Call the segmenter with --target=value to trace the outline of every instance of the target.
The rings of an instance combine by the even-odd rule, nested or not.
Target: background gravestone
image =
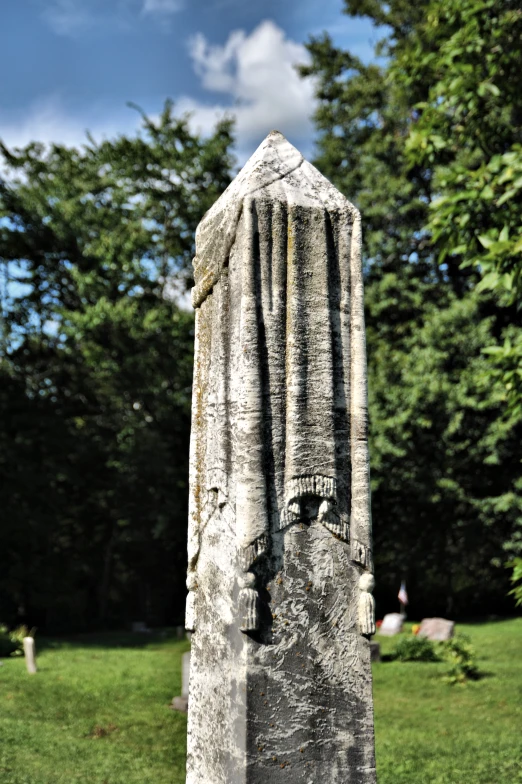
[[[379,633],[386,636],[394,636],[402,631],[404,620],[404,616],[399,613],[389,613],[384,616],[383,621],[379,629]]]
[[[35,655],[35,645],[34,638],[30,637],[23,637],[23,647],[27,670],[29,674],[35,674],[37,671]]]
[[[191,653],[188,651],[182,654],[182,678],[181,695],[176,696],[173,698],[170,708],[183,712],[187,712],[188,707],[189,689],[190,665]]]
[[[324,780],[331,784],[375,784],[375,773],[369,636],[374,632],[374,616],[367,434],[365,344],[359,215],[356,209],[278,133],[273,131],[204,218],[197,231],[193,304],[196,309],[196,344],[192,411],[187,628],[194,631],[192,639],[188,728],[187,784],[289,784]]]
[[[422,620],[418,635],[433,641],[447,641],[453,637],[455,624],[453,621],[441,618],[426,618]]]

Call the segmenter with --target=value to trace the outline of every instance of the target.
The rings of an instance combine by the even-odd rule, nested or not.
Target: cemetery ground
[[[190,644],[164,632],[147,635],[113,633],[49,639],[37,638],[38,674],[31,676],[26,673],[23,658],[5,660],[0,668],[0,782],[6,784],[180,784],[184,782],[186,716],[168,709],[172,697],[181,691],[181,656]],[[447,685],[441,677],[448,665],[443,663],[382,662],[373,664],[378,784],[515,784],[522,781],[522,618],[494,622],[458,625],[456,629],[469,635],[477,653],[477,660],[484,677],[464,685]],[[375,636],[385,653],[392,649],[398,639]],[[403,634],[410,634],[410,623]]]

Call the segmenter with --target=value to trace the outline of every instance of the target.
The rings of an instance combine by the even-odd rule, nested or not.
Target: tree
[[[412,136],[418,129],[429,89],[436,90],[448,29],[439,30],[439,37],[425,35],[436,5],[443,17],[447,5],[459,6],[458,0],[442,7],[427,0],[412,4],[399,0],[345,0],[346,14],[369,17],[384,33],[376,52],[387,59],[368,64],[334,46],[327,35],[310,41],[311,65],[301,70],[318,78],[317,165],[362,211],[364,222],[370,397],[370,424],[378,597],[388,607],[401,577],[407,576],[414,601],[412,612],[468,612],[496,608],[507,590],[507,581],[501,569],[503,547],[517,540],[522,506],[522,484],[517,443],[521,433],[519,418],[506,419],[503,395],[486,380],[487,350],[512,323],[514,311],[502,307],[492,294],[480,289],[483,270],[473,263],[464,264],[461,253],[448,251],[447,238],[430,222],[431,204],[445,195],[445,186],[430,156],[413,155]],[[418,64],[425,55],[431,71]]]
[[[522,46],[522,10],[511,0],[451,0],[444,4],[429,2],[424,18],[415,31],[396,51],[394,70],[419,97],[407,139],[408,157],[412,165],[432,168],[436,197],[430,206],[429,225],[441,265],[450,256],[458,260],[461,268],[474,267],[480,272],[479,290],[492,290],[506,309],[499,341],[486,349],[494,365],[492,375],[502,383],[510,412],[519,420],[522,416],[522,333],[516,311],[522,300],[522,108],[520,62]]]
[[[181,617],[184,593],[186,510],[193,329],[193,315],[177,303],[189,282],[194,230],[202,215],[231,180],[231,123],[221,123],[207,140],[190,133],[186,119],[176,118],[169,102],[157,123],[144,117],[142,133],[135,138],[120,137],[97,145],[91,138],[81,150],[53,144],[49,149],[35,143],[14,152],[2,146],[4,178],[0,183],[0,255],[4,270],[1,387],[0,465],[4,478],[1,502],[6,523],[0,534],[0,614],[6,619],[18,612],[37,624],[58,627],[143,617],[163,622]]]

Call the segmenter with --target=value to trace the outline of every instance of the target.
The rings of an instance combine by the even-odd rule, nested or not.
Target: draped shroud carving
[[[196,315],[196,343],[191,454],[191,486],[189,536],[189,575],[196,572],[200,537],[210,515],[219,507],[237,536],[239,566],[246,574],[269,547],[272,533],[300,521],[316,518],[335,536],[350,543],[352,559],[371,571],[369,484],[364,326],[360,245],[360,219],[357,210],[277,132],[270,134],[251,160],[201,222],[196,238],[195,285],[192,294]],[[257,628],[255,577],[240,580],[239,611],[247,631]]]

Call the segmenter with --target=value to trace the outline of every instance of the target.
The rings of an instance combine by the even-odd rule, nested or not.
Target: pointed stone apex
[[[203,218],[196,231],[196,256],[193,260],[196,284],[192,292],[193,307],[198,307],[212,288],[227,260],[235,239],[236,231],[245,203],[256,199],[284,203],[290,209],[297,207],[323,211],[347,212],[354,219],[357,211],[349,201],[277,130],[273,130],[265,138],[232,182]],[[213,263],[209,266],[209,259],[213,259]]]
[[[283,178],[302,164],[304,159],[301,153],[277,130],[273,130],[267,135],[239,173],[232,184],[238,184],[243,195],[268,186],[275,181]]]
[[[203,228],[223,214],[237,211],[239,204],[247,197],[260,194],[261,189],[268,198],[309,206],[322,206],[335,208],[346,207],[353,211],[353,207],[341,193],[292,145],[279,130],[271,130],[225,191],[203,218],[197,234],[200,238]]]

